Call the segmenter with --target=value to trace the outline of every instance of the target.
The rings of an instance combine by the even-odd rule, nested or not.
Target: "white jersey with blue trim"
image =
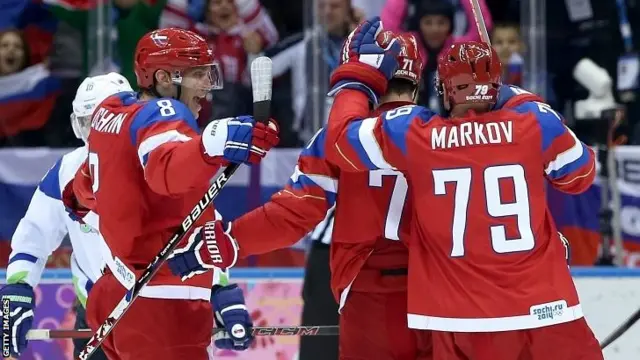
[[[19,223],[12,239],[11,245],[12,249],[7,270],[7,283],[25,282],[34,287],[39,283],[44,268],[48,258],[61,244],[64,238],[68,234],[71,241],[73,252],[71,259],[71,268],[75,291],[82,304],[86,303],[87,295],[93,284],[101,275],[101,270],[104,266],[100,251],[100,242],[104,241],[98,233],[91,227],[72,220],[69,216],[62,201],[62,193],[67,183],[73,180],[75,174],[87,157],[87,147],[83,146],[61,157],[42,179],[33,196],[26,213]]]

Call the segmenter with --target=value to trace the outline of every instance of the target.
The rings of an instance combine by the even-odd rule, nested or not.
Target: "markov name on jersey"
[[[432,149],[448,149],[458,147],[477,145],[513,143],[513,126],[512,121],[506,121],[504,122],[492,122],[486,123],[468,122],[453,126],[446,126],[432,129],[431,139]]]

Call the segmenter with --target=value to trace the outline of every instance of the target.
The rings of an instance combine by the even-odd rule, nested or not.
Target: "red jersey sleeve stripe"
[[[591,160],[584,163],[584,164],[565,176],[553,179],[550,179],[555,187],[562,191],[574,194],[581,193],[589,188],[595,178],[596,172],[595,157],[592,150],[586,146],[585,151],[590,159]]]
[[[549,178],[554,179],[566,177],[585,165],[594,161],[593,157],[588,148],[581,142],[577,138],[568,128],[565,133],[556,138],[546,152],[545,158],[551,159],[546,165],[545,172]],[[548,153],[550,150],[551,154]]]

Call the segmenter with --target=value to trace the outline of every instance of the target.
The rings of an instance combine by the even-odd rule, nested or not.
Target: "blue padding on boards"
[[[231,278],[242,279],[301,279],[304,275],[304,268],[232,268],[230,271]],[[640,268],[595,267],[572,267],[571,272],[574,277],[640,277]],[[71,271],[68,269],[46,269],[43,273],[42,280],[71,280]],[[6,277],[6,269],[0,270],[0,278],[3,282]]]

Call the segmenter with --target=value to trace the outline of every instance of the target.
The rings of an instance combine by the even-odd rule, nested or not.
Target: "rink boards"
[[[640,306],[640,269],[574,268],[573,272],[586,318],[600,340],[607,336]],[[260,317],[253,320],[255,324],[263,320],[270,325],[298,325],[302,306],[301,294],[303,274],[303,270],[295,268],[249,268],[231,270],[232,279],[245,289],[247,304],[252,311],[259,310]],[[72,328],[75,320],[75,316],[72,309],[75,297],[71,283],[70,270],[46,270],[43,276],[42,284],[37,288],[37,304],[35,328]],[[299,340],[295,337],[281,336],[256,342],[256,347],[243,353],[226,353],[222,351],[216,352],[216,359],[231,359],[292,360],[297,359],[297,344]],[[28,351],[21,359],[48,360],[72,360],[72,346],[70,341],[63,340],[31,342]],[[605,351],[605,359],[610,360],[640,359],[640,324],[637,324]],[[3,270],[1,279],[6,278]]]

